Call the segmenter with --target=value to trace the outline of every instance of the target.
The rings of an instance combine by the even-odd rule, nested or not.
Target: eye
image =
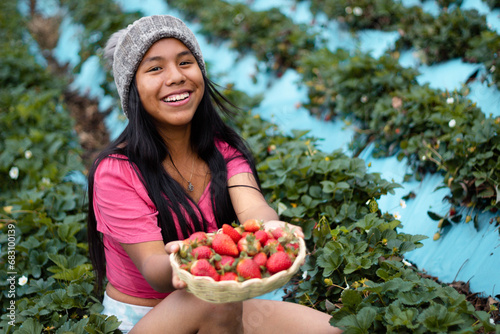
[[[186,61],[182,61],[180,62],[180,66],[184,66],[188,65],[193,64],[193,61],[187,60]]]
[[[159,66],[154,66],[147,70],[147,72],[153,72],[161,70],[161,67]]]

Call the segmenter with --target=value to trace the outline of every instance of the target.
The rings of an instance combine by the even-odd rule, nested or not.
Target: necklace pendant
[[[188,188],[187,186],[188,191],[192,192],[193,190],[194,192],[194,187],[192,183],[190,182],[188,182]]]

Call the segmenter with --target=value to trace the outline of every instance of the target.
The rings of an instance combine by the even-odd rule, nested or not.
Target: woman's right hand
[[[185,289],[188,285],[178,277],[176,273],[172,270],[172,286],[176,289]],[[181,241],[174,241],[167,243],[165,246],[165,250],[170,257],[170,253],[175,253],[179,251],[180,249]]]

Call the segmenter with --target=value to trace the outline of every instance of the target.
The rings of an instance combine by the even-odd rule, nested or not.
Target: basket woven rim
[[[299,237],[299,252],[291,267],[286,270],[282,271],[261,279],[257,278],[246,280],[242,282],[230,281],[216,281],[212,278],[207,276],[195,276],[185,270],[180,268],[180,257],[178,252],[170,254],[170,260],[173,270],[179,277],[183,281],[187,284],[187,290],[195,295],[199,298],[207,301],[214,302],[239,301],[252,298],[272,291],[286,284],[290,279],[299,269],[305,259],[306,251],[305,243],[304,239]],[[214,289],[208,295],[197,290],[200,285],[206,288],[213,287]],[[219,290],[226,290],[225,295],[220,298],[217,296]],[[212,235],[216,233],[207,233],[207,235]],[[231,291],[231,296],[226,295]],[[249,289],[254,289],[248,293]]]

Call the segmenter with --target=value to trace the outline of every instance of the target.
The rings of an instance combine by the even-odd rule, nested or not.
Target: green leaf
[[[338,253],[336,252],[332,252],[326,253],[324,251],[322,255],[318,257],[317,262],[320,267],[324,268],[323,272],[323,276],[325,277],[329,277],[342,263],[342,259]]]
[[[431,211],[426,212],[428,213],[429,217],[433,220],[438,221],[443,218],[443,217]]]
[[[426,309],[419,315],[418,320],[424,324],[428,330],[435,332],[448,332],[449,327],[463,323],[464,319],[457,313],[449,310],[444,306],[439,304],[435,304]]]
[[[37,334],[41,333],[43,329],[43,325],[34,319],[33,318],[29,318],[24,321],[19,329],[14,332],[16,334]]]
[[[337,322],[337,326],[347,328],[343,333],[347,333],[364,334],[372,333],[374,332],[369,330],[375,320],[375,318],[377,315],[377,310],[372,307],[366,307],[362,309],[355,315],[349,315],[343,318]]]
[[[392,326],[397,327],[405,327],[409,329],[416,329],[419,325],[414,323],[418,314],[418,310],[414,308],[409,308],[401,309],[400,306],[393,303],[388,307],[384,316],[385,320]]]

